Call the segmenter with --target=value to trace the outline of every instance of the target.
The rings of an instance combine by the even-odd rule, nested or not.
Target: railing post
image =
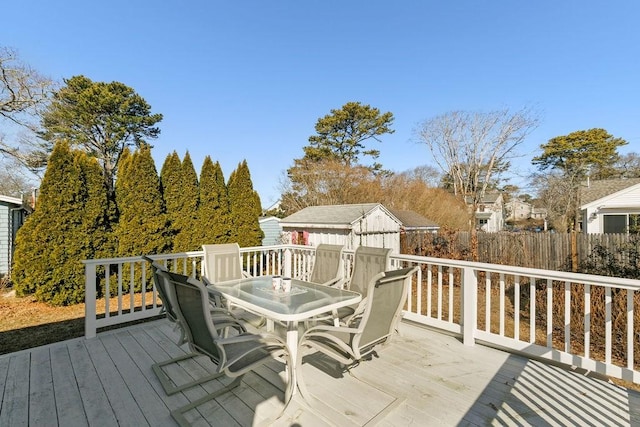
[[[92,263],[87,263],[85,266],[85,338],[95,338],[97,329],[96,322],[96,264]]]
[[[463,332],[463,344],[467,346],[473,346],[475,343],[475,332],[477,325],[477,271],[473,268],[466,265],[463,269],[463,299],[462,303],[463,307],[462,332]]]
[[[288,277],[292,277],[292,271],[293,273],[292,266],[292,249],[290,248],[285,248],[284,251],[284,262],[283,266],[282,275]]]

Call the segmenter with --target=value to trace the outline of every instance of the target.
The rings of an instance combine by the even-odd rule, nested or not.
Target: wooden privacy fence
[[[630,261],[618,249],[632,245],[640,252],[640,237],[632,234],[604,234],[529,232],[506,232],[492,233],[478,232],[478,262],[561,271],[571,271],[571,257],[575,256],[578,263],[583,263],[598,245],[605,248],[622,263]],[[436,256],[471,261],[471,232],[448,232],[436,234],[408,235],[403,248],[405,253],[427,256]],[[572,251],[572,235],[576,240]]]

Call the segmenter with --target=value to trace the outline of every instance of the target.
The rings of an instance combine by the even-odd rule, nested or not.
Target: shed
[[[264,234],[262,241],[262,246],[278,245],[282,243],[282,228],[280,225],[280,219],[274,216],[268,216],[259,218],[259,223],[260,227]]]
[[[281,220],[280,224],[284,234],[284,242],[316,246],[321,243],[336,244],[344,245],[348,249],[355,249],[359,246],[367,246],[391,248],[392,252],[399,253],[400,249],[400,233],[402,225],[399,219],[380,203],[367,203],[363,204],[356,204],[313,206],[305,208]]]
[[[22,199],[8,196],[0,195],[0,278],[10,273],[15,243],[15,238],[18,230],[24,222],[27,213],[23,206]]]

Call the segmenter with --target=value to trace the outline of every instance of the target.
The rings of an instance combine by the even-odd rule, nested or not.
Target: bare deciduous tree
[[[55,87],[52,80],[43,76],[28,65],[21,61],[16,51],[5,47],[0,47],[0,118],[10,123],[20,131],[15,138],[9,138],[4,135],[0,135],[0,154],[6,157],[10,157],[16,160],[33,172],[40,170],[51,150],[49,144],[38,139],[35,135],[39,113],[48,105],[49,97]]]
[[[529,107],[513,112],[508,109],[485,112],[452,111],[425,121],[419,125],[415,132],[419,142],[426,144],[430,151],[435,162],[450,179],[455,195],[472,196],[474,205],[479,202],[493,179],[497,169],[508,165],[509,159],[517,156],[516,149],[538,125],[539,119]]]

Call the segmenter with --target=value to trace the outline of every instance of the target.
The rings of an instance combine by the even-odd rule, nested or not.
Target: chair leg
[[[200,353],[190,353],[182,356],[178,357],[152,365],[152,368],[156,376],[159,380],[166,394],[171,395],[192,387],[218,378],[222,376],[222,373],[217,373],[199,378],[196,380],[182,385],[176,386],[165,372],[163,367],[201,355]]]
[[[232,383],[225,387],[212,393],[208,394],[197,400],[179,408],[171,411],[171,415],[178,424],[182,427],[187,427],[192,426],[185,417],[185,413],[201,405],[226,393],[230,391],[239,385],[240,385],[243,376],[239,376],[234,379]]]

